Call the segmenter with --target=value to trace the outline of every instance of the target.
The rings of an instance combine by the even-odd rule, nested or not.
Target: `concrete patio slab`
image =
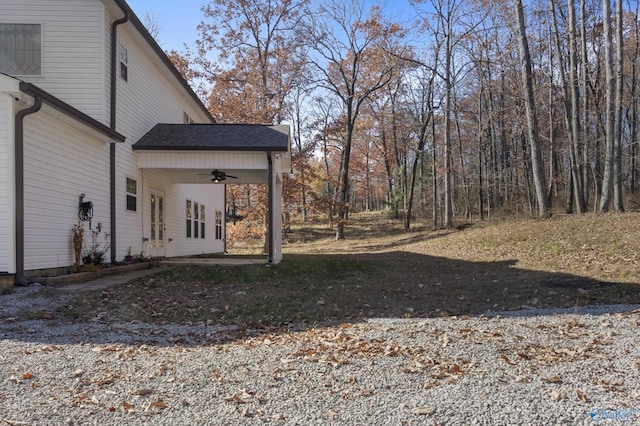
[[[230,258],[173,258],[164,260],[160,262],[163,265],[187,265],[191,264],[196,265],[239,265],[262,264],[267,264],[266,259],[248,258]]]

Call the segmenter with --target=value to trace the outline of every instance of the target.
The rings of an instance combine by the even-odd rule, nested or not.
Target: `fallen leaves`
[[[77,378],[82,376],[87,371],[83,370],[85,369],[79,368],[75,370],[71,375],[72,378]]]
[[[499,350],[501,358],[510,365],[516,365],[517,361],[509,357],[504,353],[514,354],[517,360],[535,362],[541,365],[547,365],[559,362],[573,362],[579,360],[586,359],[597,352],[596,347],[600,342],[597,340],[592,340],[591,342],[583,346],[559,347],[544,346],[538,343],[528,343],[514,347],[504,347]]]
[[[574,391],[578,400],[584,403],[588,403],[588,399],[585,394],[585,393],[580,390],[577,389]]]
[[[92,391],[88,391],[81,394],[76,395],[71,398],[70,406],[75,407],[85,405],[99,405],[100,402],[97,397],[93,395]]]
[[[232,402],[236,404],[245,404],[250,400],[254,397],[253,396],[254,392],[245,389],[241,389],[236,393],[232,395],[224,398],[225,401]]]
[[[153,408],[159,408],[161,409],[168,408],[168,405],[159,397],[154,401],[149,403],[148,407],[147,405],[147,410],[149,410]]]
[[[129,412],[134,410],[135,409],[135,405],[129,403],[125,401],[122,401],[122,406],[125,412]]]
[[[16,420],[2,419],[2,423],[7,426],[29,426],[30,424],[31,423]]]
[[[415,415],[429,415],[434,413],[437,409],[437,407],[433,406],[429,406],[425,407],[418,407],[411,409],[411,413]]]
[[[309,330],[297,336],[305,344],[301,349],[281,359],[282,363],[287,364],[299,360],[314,362],[331,366],[335,368],[350,363],[352,358],[359,359],[368,359],[376,356],[395,357],[418,354],[424,352],[424,348],[417,346],[410,346],[387,342],[385,339],[373,338],[367,339],[358,334],[358,328],[344,325],[336,329]]]
[[[566,395],[565,395],[561,393],[556,390],[552,390],[550,393],[551,398],[556,401],[560,401],[564,399],[566,399]]]
[[[561,377],[557,375],[553,375],[553,376],[542,378],[542,381],[547,383],[554,384],[558,384],[562,383],[562,379]]]

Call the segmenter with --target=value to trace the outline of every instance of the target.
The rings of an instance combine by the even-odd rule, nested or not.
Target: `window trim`
[[[43,77],[45,74],[45,46],[44,42],[45,22],[43,21],[37,21],[21,20],[21,22],[10,21],[0,21],[0,24],[25,25],[40,25],[40,74],[6,74],[16,77],[26,77],[30,78],[37,77]]]
[[[137,183],[137,179],[136,179],[129,175],[125,175],[125,211],[132,213],[137,213],[137,204],[138,196],[137,192],[138,187]],[[128,183],[129,180],[134,181],[135,185],[136,192],[134,193],[129,192]],[[129,209],[129,197],[134,197],[136,206],[135,210],[133,210]]]

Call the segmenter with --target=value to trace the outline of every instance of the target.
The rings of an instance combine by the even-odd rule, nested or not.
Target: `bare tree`
[[[605,165],[602,187],[602,193],[600,205],[600,212],[608,211],[611,201],[614,183],[614,154],[615,144],[614,140],[615,124],[615,79],[613,63],[613,41],[611,23],[611,7],[610,0],[603,0],[603,19],[605,50],[606,111],[605,122]]]
[[[538,208],[538,217],[548,217],[549,212],[545,190],[546,186],[541,153],[538,137],[538,127],[535,103],[531,59],[527,37],[522,0],[515,0],[515,6],[517,18],[517,28],[519,51],[519,55],[521,62],[521,75],[522,73],[525,113],[527,124],[527,135],[529,140],[532,170]]]
[[[364,2],[357,0],[343,1],[332,0],[320,5],[313,15],[312,25],[307,30],[310,45],[317,56],[311,60],[320,74],[318,85],[339,99],[344,109],[345,132],[336,200],[339,218],[337,223],[336,240],[345,239],[344,231],[349,209],[349,171],[351,152],[356,124],[363,104],[371,94],[383,87],[390,81],[396,62],[392,57],[385,55],[381,45],[389,42],[402,31],[398,26],[387,23],[382,17],[377,7],[365,12]]]
[[[141,16],[141,20],[147,30],[154,39],[159,43],[158,38],[160,34],[161,28],[159,21],[159,16],[154,12],[145,11]]]
[[[615,72],[616,76],[615,97],[615,111],[614,115],[615,119],[614,128],[613,185],[613,203],[614,210],[620,212],[624,210],[622,199],[622,111],[624,78],[623,73],[624,60],[623,51],[624,40],[623,35],[623,13],[622,0],[616,0],[616,57]]]

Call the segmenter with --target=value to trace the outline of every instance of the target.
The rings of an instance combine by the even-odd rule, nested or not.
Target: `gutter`
[[[116,131],[117,71],[117,26],[126,23],[129,19],[129,12],[123,9],[124,13],[124,17],[113,22],[111,28],[111,64],[110,87],[110,127],[112,131]],[[116,220],[117,213],[116,204],[116,145],[110,144],[110,224],[111,244],[110,251],[111,263],[115,263],[117,254],[116,233],[117,233]]]
[[[42,103],[42,99],[39,95],[34,98],[34,105],[26,109],[17,112],[15,116],[15,164],[14,166],[15,176],[15,247],[16,276],[15,283],[22,286],[28,282],[24,277],[24,126],[23,119],[28,115],[35,113],[40,110]]]
[[[273,161],[271,152],[267,152],[268,168],[268,192],[269,196],[268,203],[268,218],[269,222],[268,231],[268,264],[273,264],[273,255],[274,243],[273,239],[274,235],[273,222],[273,199],[274,195],[273,193],[274,189],[273,184]]]
[[[39,98],[43,103],[60,112],[84,124],[112,140],[119,142],[124,142],[126,138],[114,130],[65,102],[33,84],[22,81],[19,84],[20,91],[34,98]]]

